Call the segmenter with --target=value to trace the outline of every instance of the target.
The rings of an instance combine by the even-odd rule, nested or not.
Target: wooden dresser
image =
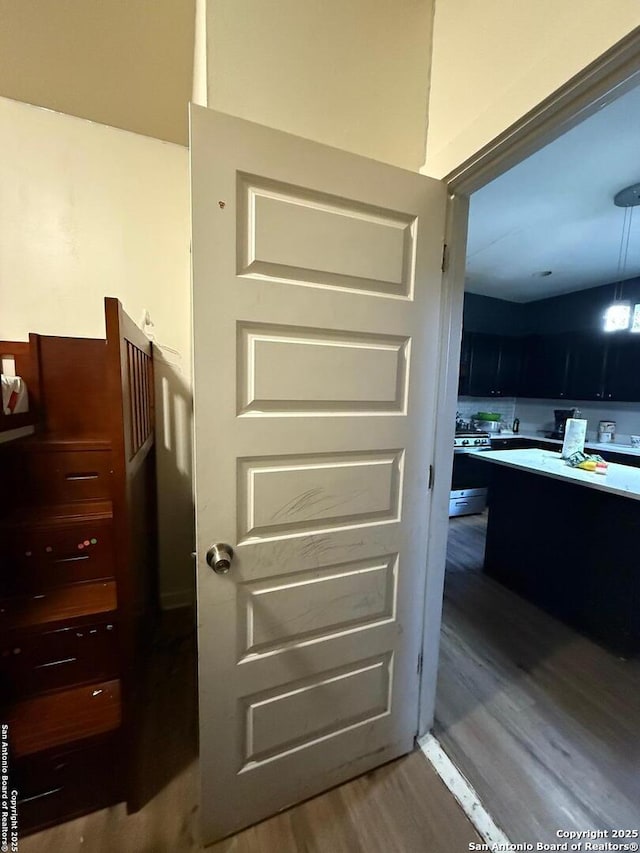
[[[2,690],[2,720],[10,725],[11,786],[18,789],[20,834],[38,829],[125,799],[131,811],[136,809],[136,751],[139,710],[137,700],[145,642],[156,606],[156,537],[153,367],[151,343],[123,311],[118,300],[106,298],[106,340],[31,335],[21,368],[27,379],[32,410],[36,412],[36,434],[0,446],[0,470],[3,483],[0,496],[0,686]]]

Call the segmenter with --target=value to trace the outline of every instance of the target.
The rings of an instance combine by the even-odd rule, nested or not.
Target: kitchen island
[[[623,656],[630,656],[640,651],[640,468],[611,463],[605,475],[569,468],[558,453],[537,449],[481,452],[477,454],[478,460],[491,465],[490,504],[484,567],[487,574]]]

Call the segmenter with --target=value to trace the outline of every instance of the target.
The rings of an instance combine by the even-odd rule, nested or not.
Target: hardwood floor
[[[485,522],[483,515],[451,519],[437,695],[435,733],[446,751],[475,788],[487,809],[512,842],[557,842],[557,829],[636,829],[640,823],[640,661],[622,661],[482,574]]]
[[[95,853],[191,853],[202,849],[198,842],[197,722],[194,641],[190,620],[167,626],[158,641],[149,675],[148,718],[143,746],[146,806],[129,817],[123,805],[100,811],[21,840],[20,853],[74,853],[80,851]],[[468,850],[469,843],[481,839],[424,756],[417,751],[280,814],[207,849],[213,853],[453,853]]]

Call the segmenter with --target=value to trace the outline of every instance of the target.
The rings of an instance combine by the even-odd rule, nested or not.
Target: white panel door
[[[445,189],[443,183],[205,109],[192,106],[193,287],[200,723],[203,840],[215,840],[412,749],[417,728],[419,672],[429,504],[428,475],[433,449]],[[229,543],[236,552],[228,575],[216,574],[204,559],[213,542]]]

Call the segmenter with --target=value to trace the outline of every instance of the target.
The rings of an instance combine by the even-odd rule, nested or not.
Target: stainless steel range
[[[484,465],[473,458],[476,453],[491,449],[491,442],[489,434],[485,432],[463,431],[456,430],[454,441],[454,456],[451,487],[449,517],[483,512],[487,505],[488,478],[491,466]]]

